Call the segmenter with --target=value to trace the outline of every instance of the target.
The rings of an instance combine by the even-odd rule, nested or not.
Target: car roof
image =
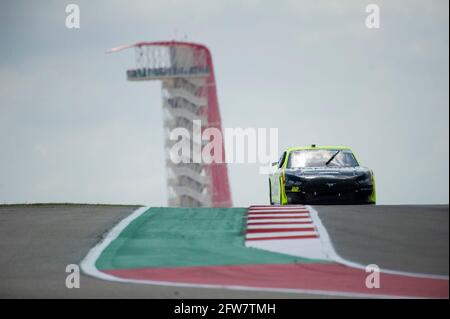
[[[351,151],[350,147],[346,146],[314,146],[310,145],[312,146],[291,147],[287,149],[288,152],[302,150],[349,150]]]

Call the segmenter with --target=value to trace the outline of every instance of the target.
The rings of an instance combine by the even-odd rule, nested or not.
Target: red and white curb
[[[320,234],[311,216],[310,207],[299,205],[297,206],[250,206],[248,210],[245,239],[245,246],[261,249],[273,252],[282,253],[304,258],[328,260],[328,257],[324,254],[320,238]]]
[[[81,264],[82,271],[87,275],[110,281],[182,287],[213,288],[256,291],[288,292],[336,296],[392,298],[407,297],[430,298],[448,298],[448,276],[438,276],[381,269],[381,274],[385,274],[382,286],[379,291],[368,290],[363,285],[365,278],[364,265],[345,260],[336,253],[327,232],[315,210],[309,206],[252,206],[247,217],[247,225],[245,245],[251,247],[308,258],[334,261],[330,263],[281,264],[255,265],[239,265],[195,267],[150,268],[136,269],[127,274],[128,269],[109,272],[101,271],[96,267],[96,261],[106,247],[134,220],[147,211],[148,207],[138,209],[114,227],[101,242],[92,248]]]
[[[247,224],[245,242],[245,246],[300,257],[330,261],[353,268],[362,269],[366,269],[366,265],[361,264],[350,261],[343,258],[336,252],[329,236],[318,215],[317,211],[310,206],[296,205],[286,206],[262,205],[248,207]],[[434,275],[408,272],[386,269],[381,269],[381,273],[419,278],[441,279],[448,280],[449,276]]]

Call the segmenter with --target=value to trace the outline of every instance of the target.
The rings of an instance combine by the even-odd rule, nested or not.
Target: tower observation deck
[[[165,158],[167,174],[168,200],[168,206],[195,207],[232,207],[232,202],[228,178],[227,165],[223,159],[221,163],[214,162],[210,164],[194,162],[191,151],[189,159],[177,164],[172,161],[169,153],[171,148],[177,141],[170,140],[169,135],[172,130],[181,127],[187,129],[192,137],[194,130],[194,120],[201,120],[201,131],[208,128],[217,128],[222,132],[221,121],[211,53],[204,45],[187,42],[170,41],[166,42],[142,42],[109,50],[108,52],[115,52],[134,47],[136,63],[135,68],[126,71],[128,81],[162,81],[162,104],[164,117],[163,121],[165,136]],[[222,157],[225,158],[224,144],[222,139]],[[209,141],[201,141],[203,146]],[[191,138],[191,145],[196,142]]]

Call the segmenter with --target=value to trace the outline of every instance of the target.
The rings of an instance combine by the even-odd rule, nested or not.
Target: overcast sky
[[[131,83],[126,81],[125,70],[135,64],[133,50],[110,55],[104,53],[106,49],[143,40],[187,40],[207,44],[213,55],[223,127],[278,127],[280,152],[288,146],[315,144],[324,145],[343,144],[351,146],[364,165],[373,169],[377,179],[378,200],[380,204],[424,203],[449,203],[449,196],[449,62],[448,40],[449,34],[448,1],[374,1],[202,1],[0,1],[0,203],[47,202],[130,203],[137,204],[166,205],[165,173],[160,82]],[[233,164],[229,166],[232,194],[236,207],[268,201],[267,177],[258,174],[258,165]],[[81,12],[81,29],[66,29],[65,6],[70,3],[79,4]],[[365,6],[370,3],[379,4],[381,11],[381,29],[367,29]]]

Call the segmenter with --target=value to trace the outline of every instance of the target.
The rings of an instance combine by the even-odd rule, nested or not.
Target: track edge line
[[[317,228],[324,253],[324,254],[330,258],[330,260],[348,267],[362,269],[366,270],[366,266],[362,264],[348,260],[342,257],[337,253],[331,240],[326,229],[321,220],[317,211],[311,206],[307,204],[307,206],[310,211],[310,215],[313,222]],[[385,269],[380,268],[380,273],[406,276],[410,277],[449,280],[449,276],[441,275],[435,275],[429,274],[408,272],[395,270]]]

